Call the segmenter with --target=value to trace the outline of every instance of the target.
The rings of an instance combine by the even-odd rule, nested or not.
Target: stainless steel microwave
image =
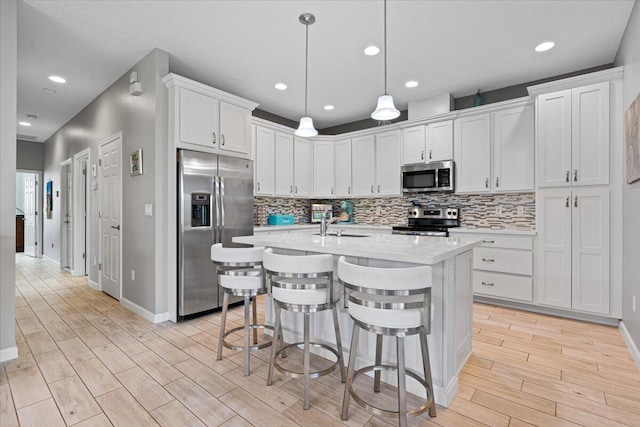
[[[454,184],[455,170],[453,161],[445,161],[443,162],[436,162],[425,164],[416,164],[406,165],[402,167],[402,173],[403,193],[408,194],[435,192],[452,192],[456,189]]]

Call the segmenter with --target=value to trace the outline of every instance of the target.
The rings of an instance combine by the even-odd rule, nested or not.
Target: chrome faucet
[[[323,212],[320,224],[320,235],[322,236],[326,236],[328,227],[330,223],[331,222],[327,220],[327,214],[329,213],[329,209],[327,209]]]

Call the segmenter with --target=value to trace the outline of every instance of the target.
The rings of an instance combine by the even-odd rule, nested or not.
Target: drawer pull
[[[492,262],[496,261],[494,259],[482,258],[482,261],[485,262]]]
[[[482,283],[481,281],[482,285],[487,286],[494,286],[494,283],[490,282],[486,282],[482,281]]]
[[[496,243],[495,242],[495,240],[483,240],[483,243],[492,244]]]

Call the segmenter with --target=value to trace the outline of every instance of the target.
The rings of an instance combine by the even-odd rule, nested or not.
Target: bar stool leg
[[[310,362],[309,329],[309,323],[310,313],[304,313],[304,349],[303,353],[304,373],[304,404],[303,408],[306,410],[310,408],[309,400],[310,366]]]
[[[276,353],[278,345],[279,340],[279,336],[282,335],[281,330],[281,309],[278,303],[274,304],[275,308],[275,315],[274,336],[272,339],[271,353],[269,367],[268,371],[267,386],[271,386],[272,384]]]
[[[224,290],[223,305],[221,323],[218,343],[218,347],[217,356],[216,360],[221,360],[222,358],[223,346],[225,330],[227,313],[228,309],[229,294]]]
[[[334,325],[337,346],[338,356],[338,362],[340,367],[341,377],[341,381],[344,383],[346,380],[346,371],[344,363],[343,350],[340,331],[338,318],[337,305],[334,305],[332,308]]]
[[[250,369],[250,326],[250,296],[245,294],[244,299],[244,376],[248,376]]]
[[[397,365],[398,387],[399,418],[399,425],[402,427],[407,427],[407,412],[406,389],[405,366],[405,356],[404,337],[396,337],[397,345]]]
[[[425,380],[429,388],[428,390],[429,396],[432,401],[432,405],[429,409],[429,415],[432,417],[436,417],[436,410],[435,397],[433,393],[433,385],[430,364],[430,359],[428,347],[427,337],[425,332],[420,332],[419,334],[421,345],[421,349],[422,355]]]
[[[376,334],[376,343],[375,366],[381,366],[383,335],[381,334]],[[381,375],[381,371],[377,370],[374,373],[374,392],[380,392]]]
[[[346,421],[348,418],[348,413],[350,401],[350,388],[352,387],[353,381],[356,358],[357,347],[359,334],[360,330],[357,324],[354,322],[351,341],[349,361],[348,364],[347,380],[345,386],[341,416],[341,421]]]
[[[254,326],[258,324],[257,313],[257,301],[256,303],[257,296],[252,296],[254,297],[251,297],[252,302],[253,314],[253,324]],[[253,328],[253,345],[257,345],[258,341],[257,332],[257,328]]]

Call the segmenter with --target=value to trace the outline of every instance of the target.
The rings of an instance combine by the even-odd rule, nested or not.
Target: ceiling
[[[44,141],[155,47],[170,53],[170,71],[260,103],[260,109],[297,121],[304,114],[304,78],[305,28],[297,19],[301,12],[312,12],[317,22],[309,28],[309,114],[319,129],[368,118],[384,88],[383,55],[365,56],[362,51],[370,44],[383,45],[383,2],[379,0],[271,1],[266,0],[204,1],[42,1],[22,0],[18,8],[18,120],[24,120],[29,113],[38,116],[30,128],[18,126],[18,133]],[[575,1],[499,0],[444,1],[388,0],[388,92],[393,95],[398,109],[406,109],[407,103],[445,93],[459,97],[552,76],[609,63],[614,61],[634,0]],[[537,54],[533,48],[544,40],[555,40],[556,48]],[[46,77],[53,74],[65,77],[68,83],[62,85],[51,82]],[[418,80],[419,86],[410,89],[403,86],[407,80]],[[273,87],[283,81],[289,88],[280,92]],[[326,103],[336,106],[332,112],[322,109]],[[58,93],[45,92],[43,88],[52,88]]]

